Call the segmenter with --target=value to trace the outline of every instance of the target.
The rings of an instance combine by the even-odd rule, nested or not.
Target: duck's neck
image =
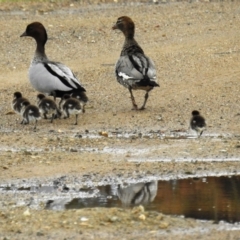
[[[139,53],[144,54],[143,50],[142,49],[134,38],[125,37],[125,40],[121,54],[121,56],[126,55],[130,55]]]
[[[37,41],[37,45],[34,57],[35,62],[36,61],[41,61],[48,60],[48,59],[45,53],[45,42],[44,44],[40,42]]]

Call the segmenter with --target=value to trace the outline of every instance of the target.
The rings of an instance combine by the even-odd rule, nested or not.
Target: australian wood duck
[[[76,92],[85,92],[85,89],[81,85],[79,81],[70,69],[62,63],[51,61],[48,59],[45,53],[45,45],[48,39],[46,30],[44,26],[39,22],[33,22],[27,26],[26,31],[20,36],[23,37],[28,36],[34,38],[36,41],[37,45],[34,57],[31,63],[29,70],[29,79],[34,89],[42,93],[54,96],[54,100],[57,97],[62,97],[66,93],[70,94]]]
[[[84,91],[80,92],[75,92],[71,94],[71,97],[76,98],[80,101],[82,109],[83,114],[85,111],[85,106],[88,101],[88,96],[87,98],[86,92],[82,92]]]
[[[64,117],[65,118],[69,118],[70,115],[75,114],[76,120],[74,124],[75,125],[79,124],[78,123],[78,114],[82,112],[82,110],[80,102],[77,98],[73,98],[68,94],[64,94],[60,102],[59,103],[60,109],[62,110]]]
[[[199,111],[195,110],[193,111],[192,112],[192,117],[190,121],[190,125],[191,129],[196,131],[199,138],[201,136],[203,132],[206,128],[206,125],[204,117],[201,116]]]
[[[16,92],[13,94],[12,109],[16,112],[14,113],[21,114],[21,103],[25,101],[29,101],[27,99],[23,97],[21,92]]]
[[[56,117],[60,117],[61,115],[61,113],[57,106],[56,102],[49,98],[48,98],[43,94],[38,94],[37,97],[37,104],[40,112],[46,120],[48,114],[51,114],[51,120],[50,122],[52,123],[54,118]]]
[[[125,37],[125,41],[121,52],[120,57],[117,62],[115,68],[115,74],[118,82],[128,89],[130,93],[134,111],[135,110],[144,110],[150,91],[155,87],[159,86],[156,80],[156,71],[155,66],[153,62],[150,58],[145,55],[143,49],[139,45],[134,38],[135,28],[134,21],[133,23],[132,19],[126,16],[123,16],[118,18],[117,22],[115,24],[112,28],[113,30],[118,29],[122,31]],[[139,109],[136,103],[133,95],[132,90],[136,90],[138,89],[145,90],[146,92],[144,102],[143,104]]]
[[[21,103],[21,114],[23,118],[22,124],[29,124],[30,121],[35,121],[34,129],[36,129],[37,123],[37,121],[41,119],[40,113],[38,107],[34,106],[36,105],[31,105],[29,101],[25,101]]]

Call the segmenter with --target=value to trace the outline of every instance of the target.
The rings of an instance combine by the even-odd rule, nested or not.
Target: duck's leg
[[[34,130],[36,130],[37,124],[37,118],[35,121]]]
[[[64,116],[64,120],[65,119],[69,118],[69,113],[67,108],[65,109],[63,109]]]
[[[50,122],[53,123],[53,119],[55,118],[55,113],[52,113],[52,117]]]
[[[24,117],[24,122],[22,123],[26,125],[29,124],[29,120],[28,115],[25,119]]]
[[[47,120],[47,116],[45,111],[43,115],[45,120],[46,118]]]
[[[82,113],[85,113],[85,104],[83,104],[81,105],[82,109]]]
[[[61,118],[62,113],[61,112],[57,107],[56,109],[55,118]]]
[[[68,119],[70,116],[69,111],[70,110],[66,109],[66,115]]]
[[[53,96],[55,102],[56,100],[56,93],[57,92],[53,91],[49,94]]]
[[[200,138],[203,132],[203,129],[200,129],[198,138]]]
[[[149,96],[149,91],[150,91],[152,90],[148,90],[147,92],[146,90],[146,93],[144,97],[144,102],[141,108],[138,109],[140,110],[144,110],[145,108],[145,106]]]
[[[61,110],[62,109],[62,105],[63,99],[61,98],[59,102],[59,104],[58,108]]]
[[[133,106],[133,109],[131,110],[138,110],[138,107],[135,101],[135,99],[132,92],[132,88],[130,87],[128,88],[130,93]]]
[[[74,124],[75,125],[79,124],[78,123],[77,121],[78,119],[78,114],[76,114],[76,120]]]

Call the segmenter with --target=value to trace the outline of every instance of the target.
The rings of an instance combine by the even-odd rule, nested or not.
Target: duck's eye
[[[30,32],[34,29],[30,26],[28,27],[27,28],[26,32]]]
[[[122,18],[120,18],[117,20],[117,24],[121,24],[122,22]]]

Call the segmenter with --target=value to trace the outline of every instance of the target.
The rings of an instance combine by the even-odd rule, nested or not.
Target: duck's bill
[[[118,29],[117,25],[115,23],[112,27],[112,30]]]
[[[20,35],[20,37],[24,37],[27,36],[26,32],[24,32],[24,33]]]

